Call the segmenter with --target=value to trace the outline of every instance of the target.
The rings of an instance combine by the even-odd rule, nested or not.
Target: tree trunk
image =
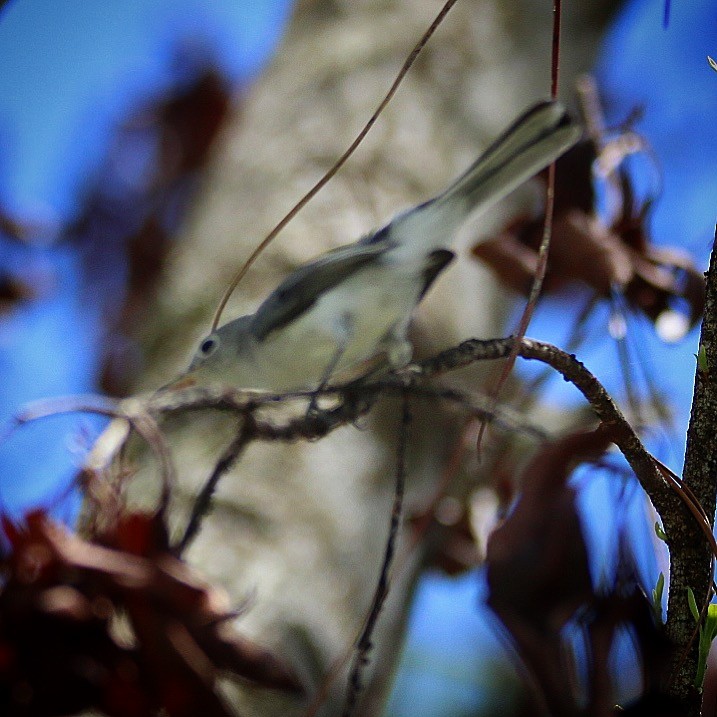
[[[667,632],[676,648],[668,690],[683,703],[685,716],[698,716],[701,711],[701,688],[694,685],[698,657],[696,624],[688,605],[688,587],[693,590],[698,607],[704,605],[712,579],[711,550],[695,521],[681,504],[670,517],[663,515],[671,558]],[[713,524],[717,486],[717,364],[717,251],[713,248],[707,278],[706,303],[700,341],[700,353],[707,359],[698,361],[691,415],[687,438],[685,465],[683,475],[684,484],[691,489]]]

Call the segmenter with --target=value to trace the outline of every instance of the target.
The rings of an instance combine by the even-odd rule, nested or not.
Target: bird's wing
[[[444,269],[452,262],[455,257],[454,252],[447,249],[438,249],[433,251],[427,256],[423,273],[423,287],[421,291],[419,300],[423,298],[435,280]]]
[[[373,244],[365,244],[355,243],[326,253],[313,262],[300,267],[289,275],[269,296],[261,305],[253,317],[252,332],[259,342],[272,332],[286,325],[307,310],[327,291],[344,281],[363,267],[375,261],[393,246],[388,242],[384,241]]]

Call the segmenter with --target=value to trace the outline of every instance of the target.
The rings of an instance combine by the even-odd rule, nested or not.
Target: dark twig
[[[240,429],[215,466],[193,505],[192,510],[183,535],[173,551],[176,556],[181,556],[197,534],[204,518],[209,512],[211,505],[211,500],[221,477],[229,471],[240,457],[243,451],[253,437],[253,423],[248,418],[244,418]]]
[[[393,559],[401,520],[405,481],[405,458],[410,420],[409,400],[405,396],[398,444],[395,480],[395,490],[389,529],[382,566],[368,617],[357,643],[356,650],[349,678],[343,717],[350,717],[353,713],[362,685],[362,674],[372,647],[372,637],[376,624],[389,590],[389,574]]]
[[[598,417],[611,433],[611,438],[622,452],[662,518],[679,504],[651,455],[610,395],[594,375],[573,355],[567,353],[550,344],[524,338],[517,345],[517,354],[523,358],[538,360],[551,366],[583,394]],[[415,374],[430,376],[462,367],[480,360],[489,360],[508,357],[516,347],[516,340],[512,337],[498,339],[482,340],[472,339],[444,352],[433,358],[411,366],[408,370]]]
[[[548,168],[542,236],[538,251],[537,262],[528,298],[522,312],[516,331],[517,336],[522,339],[526,334],[543,287],[548,265],[548,257],[552,234],[555,200],[555,187],[556,165],[554,161]],[[551,59],[551,99],[557,99],[560,61],[560,34],[562,13],[561,0],[553,0],[553,17]],[[494,401],[493,408],[497,405],[501,391],[511,373],[518,356],[517,350],[512,350],[503,368],[493,391]],[[479,452],[486,426],[484,421],[479,428],[476,444]]]
[[[525,338],[519,341],[510,337],[490,340],[472,339],[418,364],[413,364],[377,380],[329,390],[325,394],[336,397],[336,407],[307,415],[305,411],[278,424],[273,416],[263,418],[262,410],[276,403],[284,403],[293,399],[306,401],[311,396],[307,392],[282,395],[261,394],[218,387],[193,387],[180,390],[158,392],[142,403],[141,408],[133,410],[134,415],[142,414],[154,426],[155,417],[168,413],[192,410],[220,410],[239,416],[243,422],[240,434],[218,465],[218,475],[211,480],[210,495],[221,476],[236,460],[244,444],[251,440],[277,440],[286,441],[321,438],[339,426],[354,422],[369,410],[380,395],[393,392],[408,395],[425,393],[426,389],[420,385],[424,379],[483,360],[506,358],[514,351],[523,358],[537,360],[550,365],[581,391],[599,418],[611,432],[613,440],[623,453],[667,526],[670,519],[669,512],[676,506],[668,483],[636,433],[600,382],[575,357],[549,344]],[[439,389],[435,396],[455,401],[478,414],[484,409],[454,391]],[[515,419],[506,412],[486,411],[488,418],[496,417],[509,427],[516,426]]]
[[[409,370],[402,370],[368,381],[343,388],[327,388],[320,396],[334,397],[338,403],[334,408],[287,418],[280,424],[274,416],[271,420],[261,418],[256,414],[261,409],[276,404],[286,405],[290,401],[304,402],[314,394],[306,391],[282,394],[262,394],[236,390],[224,386],[192,387],[158,393],[148,399],[146,408],[153,415],[190,411],[215,410],[242,416],[252,416],[254,423],[252,438],[258,440],[317,440],[339,427],[354,422],[367,413],[381,396],[398,396],[409,395],[417,398],[445,400],[458,406],[467,412],[510,431],[525,433],[539,440],[547,437],[543,430],[526,420],[516,411],[502,406],[494,407],[490,397],[474,393],[466,394],[451,388],[425,385],[422,380],[426,373],[414,374]]]
[[[409,392],[421,380],[480,361],[507,358],[514,349],[523,358],[537,360],[550,365],[581,391],[601,421],[611,430],[613,439],[624,455],[661,516],[674,507],[673,495],[662,473],[634,430],[600,382],[573,356],[552,345],[525,338],[518,342],[513,337],[484,340],[472,339],[418,364],[413,364],[382,379],[328,392],[342,399],[335,408],[310,415],[302,414],[280,424],[255,416],[260,407],[294,398],[306,398],[309,394],[265,395],[222,389],[193,388],[157,395],[150,400],[147,409],[153,414],[193,409],[212,409],[228,411],[252,418],[251,438],[261,440],[283,440],[314,439],[322,437],[341,425],[352,422],[369,410],[380,394],[388,389]]]
[[[681,502],[635,431],[600,382],[575,357],[549,344],[525,338],[519,341],[512,337],[486,340],[472,339],[418,364],[413,364],[377,380],[353,385],[343,389],[330,389],[325,395],[336,397],[336,407],[311,414],[306,413],[277,422],[273,416],[265,417],[261,412],[272,404],[292,400],[308,400],[308,392],[275,396],[222,388],[190,388],[177,391],[160,392],[147,400],[144,410],[149,415],[155,416],[170,412],[209,409],[225,411],[240,416],[243,422],[240,435],[220,461],[205,488],[207,498],[211,496],[218,480],[237,459],[244,445],[250,440],[277,440],[286,441],[321,438],[339,426],[352,422],[368,411],[380,395],[393,392],[409,395],[425,391],[421,384],[424,379],[483,360],[506,358],[515,350],[519,356],[548,364],[581,391],[624,455],[667,527]],[[193,524],[192,535],[196,532],[206,509],[204,504],[194,509],[197,516]],[[456,393],[438,391],[438,396],[465,403],[465,398]],[[186,545],[189,539],[185,537],[180,545]],[[489,418],[498,414],[487,411]]]

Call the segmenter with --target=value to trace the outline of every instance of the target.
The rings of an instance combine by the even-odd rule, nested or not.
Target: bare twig
[[[252,265],[267,246],[318,192],[330,181],[346,162],[363,140],[393,97],[407,73],[426,44],[454,5],[457,0],[447,0],[405,61],[388,91],[374,112],[348,148],[333,165],[291,209],[258,245],[232,280],[219,303],[212,322],[211,331],[216,329],[221,318],[222,313],[233,292]]]
[[[405,458],[410,420],[408,398],[404,398],[401,425],[399,436],[395,477],[395,490],[389,529],[382,566],[368,617],[357,644],[354,659],[349,678],[347,695],[342,717],[350,717],[353,713],[362,685],[362,674],[372,647],[372,637],[376,624],[389,590],[389,574],[393,560],[401,520],[405,482]]]
[[[263,419],[256,415],[259,409],[276,404],[286,405],[290,401],[304,402],[313,397],[314,391],[304,391],[281,394],[258,393],[238,390],[219,385],[203,387],[196,386],[158,393],[147,399],[146,410],[155,416],[186,411],[218,410],[244,417],[253,416],[252,440],[278,440],[317,439],[323,437],[338,427],[354,422],[367,413],[381,396],[409,396],[417,398],[445,400],[458,406],[468,413],[493,423],[507,430],[521,432],[540,440],[547,438],[545,431],[525,419],[514,410],[506,407],[493,407],[492,398],[477,393],[465,394],[454,389],[425,385],[422,380],[427,375],[422,371],[414,373],[409,368],[371,380],[344,387],[331,387],[322,391],[320,395],[337,400],[334,408],[286,418],[282,424],[275,419]]]
[[[253,433],[251,429],[253,424],[249,419],[245,418],[240,429],[215,466],[194,503],[183,536],[173,550],[175,555],[181,556],[197,535],[203,519],[209,512],[212,498],[218,484],[219,479],[231,469],[241,455],[244,449],[252,439]]]
[[[555,180],[556,166],[554,161],[548,168],[542,236],[538,251],[537,263],[529,294],[515,334],[521,339],[525,336],[541,293],[548,265],[548,256],[552,233],[555,199]],[[557,99],[560,59],[560,32],[562,15],[561,0],[553,0],[553,17],[551,59],[551,99]],[[510,353],[493,391],[494,399],[493,408],[497,405],[501,391],[509,377],[518,355],[517,349]],[[479,452],[486,425],[485,421],[480,425],[476,443]]]
[[[233,467],[247,444],[253,440],[276,441],[315,440],[346,424],[354,422],[369,410],[380,396],[393,395],[445,400],[457,405],[471,415],[480,417],[484,421],[493,422],[507,430],[522,432],[542,441],[548,436],[543,430],[527,421],[510,409],[493,407],[491,399],[480,395],[467,396],[455,390],[423,386],[417,383],[417,376],[405,372],[400,375],[391,374],[378,380],[342,389],[328,389],[323,393],[340,399],[338,405],[330,410],[305,413],[287,420],[283,423],[258,418],[256,413],[259,408],[296,399],[303,401],[314,396],[313,392],[300,392],[293,394],[275,395],[236,391],[231,389],[194,387],[170,392],[161,392],[150,398],[146,408],[156,415],[187,410],[221,410],[237,414],[241,421],[241,427],[237,435],[215,466],[194,504],[184,533],[175,549],[178,555],[182,554],[199,531],[203,519],[209,511],[212,496],[220,479]]]
[[[639,437],[609,394],[595,376],[586,369],[584,365],[573,356],[547,343],[524,338],[518,342],[517,352],[522,358],[538,360],[551,366],[583,393],[598,417],[611,433],[611,438],[622,452],[662,518],[674,508],[676,502],[672,492],[650,453],[646,450]],[[467,365],[480,360],[489,360],[508,357],[516,347],[516,338],[508,338],[484,340],[472,339],[431,359],[409,367],[412,373],[431,376]]]
[[[229,412],[243,419],[239,436],[220,461],[208,484],[205,497],[209,499],[219,479],[234,462],[248,440],[292,440],[321,438],[339,426],[354,422],[369,410],[380,395],[390,393],[438,397],[456,402],[473,412],[491,419],[496,418],[505,425],[528,430],[528,425],[505,411],[489,411],[459,393],[449,390],[432,391],[420,385],[422,380],[478,361],[506,358],[514,351],[523,358],[537,360],[552,366],[583,393],[597,415],[610,431],[613,439],[624,455],[667,526],[669,522],[674,496],[665,477],[605,388],[575,357],[549,344],[525,338],[519,341],[512,337],[483,340],[472,339],[418,364],[413,364],[379,379],[328,390],[326,394],[336,398],[338,404],[329,409],[287,418],[280,422],[258,415],[260,408],[293,399],[307,400],[308,392],[281,395],[261,394],[218,387],[195,387],[156,393],[124,416],[131,420],[141,415],[143,421],[134,427],[155,445],[154,432],[158,417],[166,413],[191,410],[217,410]],[[206,506],[197,506],[197,516],[203,515]]]
[[[703,533],[705,538],[711,549],[714,559],[717,560],[717,541],[712,530],[711,521],[706,512],[691,488],[670,469],[657,459],[655,459],[658,468],[671,486],[680,496],[683,502],[694,517]]]
[[[377,381],[358,384],[342,389],[331,389],[328,393],[340,399],[337,406],[331,409],[289,418],[280,423],[256,416],[257,408],[292,398],[306,399],[308,394],[263,395],[224,389],[192,388],[158,394],[150,400],[147,408],[153,415],[183,410],[212,409],[229,411],[251,420],[251,440],[290,440],[321,438],[339,426],[352,422],[369,410],[379,395],[394,391],[411,393],[413,388],[420,395],[419,381],[478,361],[506,358],[514,351],[523,358],[537,360],[552,366],[581,391],[599,418],[611,432],[611,437],[622,452],[666,524],[669,520],[669,511],[674,508],[673,494],[664,476],[634,430],[600,382],[574,357],[549,344],[525,338],[520,341],[509,338],[482,340],[472,339],[431,359],[407,367]],[[464,399],[458,394],[449,391],[436,394],[453,400]],[[495,413],[486,412],[485,416],[492,417]]]

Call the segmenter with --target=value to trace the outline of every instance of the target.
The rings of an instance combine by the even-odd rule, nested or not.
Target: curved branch
[[[663,520],[668,520],[679,502],[658,467],[654,459],[644,446],[641,440],[620,409],[597,378],[573,355],[565,352],[550,344],[526,338],[519,340],[517,354],[526,359],[538,360],[552,367],[581,392],[610,434],[611,439],[622,452],[643,488]],[[515,346],[516,339],[508,337],[488,340],[471,339],[428,360],[410,366],[403,370],[415,375],[430,376],[463,367],[480,360],[491,360],[508,357]]]
[[[311,394],[306,392],[278,395],[233,390],[225,387],[195,387],[157,393],[148,400],[146,409],[154,415],[185,410],[222,410],[253,418],[252,438],[262,440],[281,440],[314,439],[322,437],[338,427],[354,421],[369,410],[380,394],[392,391],[410,394],[420,380],[463,367],[479,361],[506,358],[515,350],[516,338],[509,337],[489,340],[471,339],[430,359],[410,365],[377,380],[354,384],[342,389],[333,388],[324,392],[339,399],[338,405],[328,410],[290,418],[281,424],[257,418],[256,409],[293,398],[304,399]],[[550,366],[580,390],[610,434],[611,439],[621,451],[664,522],[669,523],[676,504],[680,503],[659,467],[617,405],[597,378],[575,356],[544,342],[523,338],[518,342],[517,354],[526,359],[537,360]],[[447,399],[456,398],[451,394],[446,394]]]

